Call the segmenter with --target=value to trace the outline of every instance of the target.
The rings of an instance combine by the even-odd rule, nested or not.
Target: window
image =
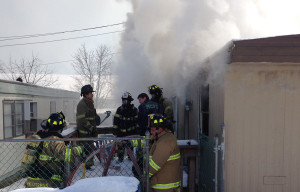
[[[4,137],[6,138],[10,138],[20,136],[24,134],[24,129],[25,125],[24,120],[24,105],[23,101],[3,101],[3,111],[4,131]]]
[[[50,114],[57,112],[56,111],[56,101],[50,101]]]
[[[37,102],[30,102],[30,132],[36,132],[38,127],[37,122]]]
[[[37,118],[37,102],[30,102],[30,118]]]
[[[69,117],[71,116],[69,116],[70,112],[69,112],[72,106],[70,101],[66,100],[63,100],[63,108],[62,112],[64,113],[65,117]],[[69,119],[67,118],[68,120],[69,122]]]
[[[201,111],[202,119],[202,132],[203,134],[208,136],[209,134],[209,85],[203,85],[201,88]]]

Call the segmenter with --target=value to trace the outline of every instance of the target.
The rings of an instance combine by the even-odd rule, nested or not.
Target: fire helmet
[[[89,85],[84,85],[81,89],[81,96],[82,96],[89,93],[96,92],[94,91],[92,86],[88,84]]]
[[[167,117],[162,116],[164,115],[158,114],[150,114],[149,116],[148,114],[149,122],[149,128],[153,127],[157,127],[156,128],[160,127],[164,129],[168,128],[169,126],[169,124],[166,118]]]
[[[122,95],[121,99],[124,100],[132,101],[135,99],[133,99],[131,94],[128,92],[124,92]]]
[[[66,125],[65,118],[64,114],[62,112],[52,113],[47,120],[42,121],[41,126],[45,129],[49,129],[50,132],[54,132],[62,130]]]
[[[149,86],[148,89],[148,90],[151,95],[161,96],[162,94],[162,89],[160,88],[156,85],[151,85],[153,86]]]

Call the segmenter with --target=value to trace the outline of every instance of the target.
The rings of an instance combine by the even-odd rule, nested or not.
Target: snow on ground
[[[105,177],[98,177],[82,179],[76,182],[74,185],[61,189],[55,188],[57,189],[51,188],[40,188],[20,189],[15,190],[12,192],[49,192],[47,191],[56,192],[109,192],[136,192],[138,189],[139,182],[135,177],[115,176],[109,176]]]
[[[112,161],[111,165],[108,171],[108,176],[133,176],[132,169],[133,164],[132,163],[130,160],[126,159],[121,163],[117,163],[117,161],[116,160]],[[104,168],[99,161],[95,158],[95,163],[94,161],[95,166],[93,166],[93,170],[92,171],[88,170],[86,170],[86,178],[100,177],[102,175]],[[74,176],[72,179],[71,185],[72,185],[76,182],[82,178],[82,164],[80,167],[74,175]],[[114,169],[115,165],[120,166],[120,169]]]

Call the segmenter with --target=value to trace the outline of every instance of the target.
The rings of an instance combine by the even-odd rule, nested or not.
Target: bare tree
[[[47,87],[51,86],[56,83],[58,79],[53,77],[53,71],[48,69],[48,65],[41,65],[39,60],[36,56],[32,55],[31,59],[27,59],[23,58],[18,62],[11,59],[10,60],[8,65],[4,63],[3,62],[0,68],[0,72],[6,77],[6,79],[12,80],[21,79],[23,83],[28,83]]]
[[[112,83],[111,74],[112,54],[110,50],[107,46],[103,45],[100,46],[94,50],[88,51],[83,44],[77,51],[74,56],[74,61],[72,64],[75,71],[77,75],[73,77],[76,82],[74,88],[75,90],[79,91],[82,86],[86,84],[90,84],[94,88],[96,92],[94,93],[95,107],[98,108],[102,108],[106,107],[107,102],[107,98],[111,91],[111,87]]]

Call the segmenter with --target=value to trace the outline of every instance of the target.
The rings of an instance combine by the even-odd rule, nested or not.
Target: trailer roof
[[[51,97],[78,98],[80,97],[79,93],[71,91],[60,89],[44,87],[36,85],[21,82],[15,81],[4,80],[0,79],[0,94],[20,95],[38,96],[45,97]]]
[[[280,63],[284,62],[291,63],[300,63],[300,33],[295,35],[291,35],[271,37],[253,39],[235,40],[231,41],[233,42],[231,52],[231,62],[275,62]]]

